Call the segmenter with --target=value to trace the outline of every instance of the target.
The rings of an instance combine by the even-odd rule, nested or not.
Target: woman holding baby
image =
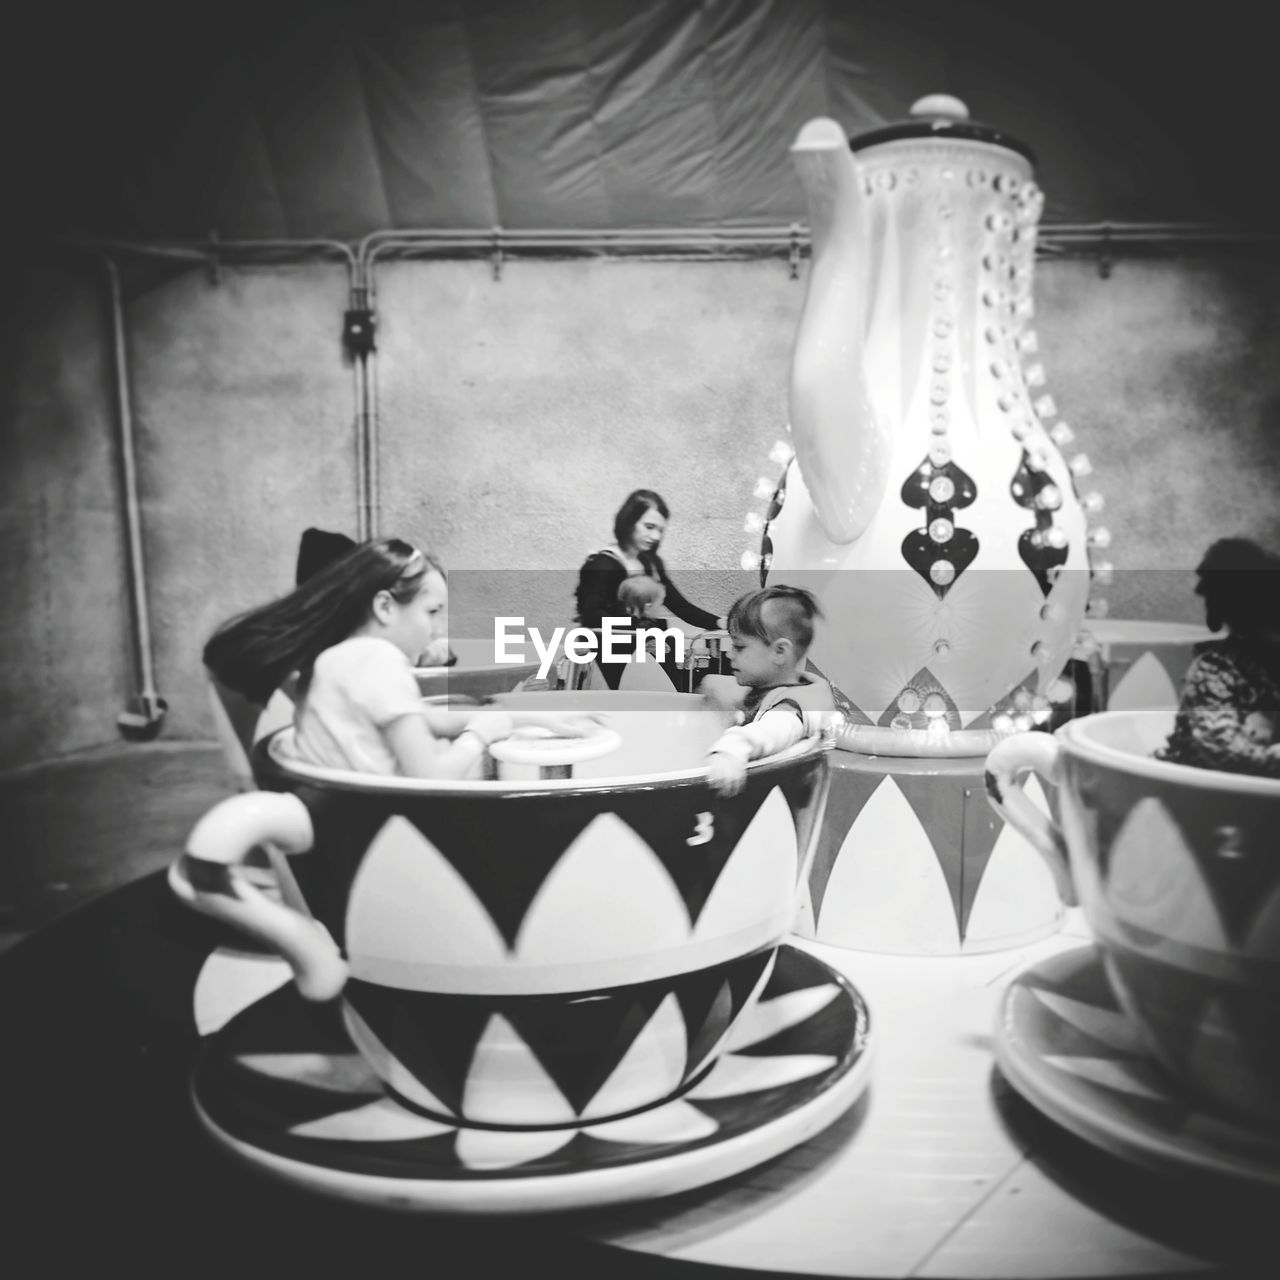
[[[650,489],[638,489],[629,494],[614,517],[615,542],[588,557],[581,567],[576,592],[578,622],[581,626],[600,631],[605,617],[632,617],[643,627],[667,629],[667,619],[650,613],[658,605],[696,630],[724,630],[724,620],[688,602],[674,586],[658,552],[669,518],[669,508],[662,497]],[[610,689],[617,689],[628,662],[596,660]],[[674,684],[679,676],[669,659],[663,665]]]

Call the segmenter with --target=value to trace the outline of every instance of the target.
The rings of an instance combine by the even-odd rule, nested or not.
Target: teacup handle
[[[175,895],[188,906],[270,945],[291,965],[299,992],[310,1000],[325,1001],[338,995],[346,982],[349,968],[325,926],[298,911],[264,896],[245,876],[240,865],[253,847],[270,842],[287,853],[303,853],[312,847],[314,837],[310,816],[299,798],[288,794],[257,791],[240,794],[221,801],[201,818],[191,832],[184,855],[169,867],[168,882]]]
[[[1026,839],[1044,859],[1052,873],[1057,890],[1065,905],[1077,906],[1078,898],[1071,878],[1065,839],[1060,826],[1033,803],[1018,784],[1020,775],[1032,770],[1055,786],[1059,781],[1060,747],[1055,738],[1046,733],[1026,732],[1014,735],[998,743],[987,755],[985,763],[985,783],[991,805],[1000,817]]]

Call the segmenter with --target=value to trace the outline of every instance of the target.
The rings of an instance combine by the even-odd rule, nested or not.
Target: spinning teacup
[[[1078,896],[1119,1002],[1157,1058],[1193,1093],[1232,1112],[1272,1125],[1280,1125],[1280,781],[1202,769],[1154,760],[1173,726],[1173,710],[1103,712],[1069,722],[1052,736],[1027,732],[1002,741],[987,757],[987,786],[994,808],[1045,856],[1068,903]],[[1058,786],[1061,826],[1025,799],[1014,779],[1029,768]]]
[[[698,698],[679,694],[538,694],[504,697],[504,705],[605,711],[622,744],[614,755],[583,764],[574,778],[452,782],[379,778],[306,766],[291,757],[291,729],[258,744],[253,763],[262,791],[224,800],[201,819],[169,877],[175,893],[191,907],[259,936],[289,961],[301,993],[316,1001],[340,996],[350,1038],[396,1098],[412,1107],[456,1121],[509,1126],[561,1126],[615,1118],[676,1096],[715,1063],[735,1022],[751,1007],[769,976],[778,945],[789,931],[825,802],[827,771],[823,742],[815,738],[749,767],[743,792],[722,800],[704,784],[703,756],[723,724]],[[240,870],[246,851],[264,841],[284,849],[311,917],[258,894]]]

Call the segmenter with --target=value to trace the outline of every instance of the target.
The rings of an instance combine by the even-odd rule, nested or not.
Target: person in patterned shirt
[[[1226,627],[1227,637],[1201,647],[1185,678],[1174,729],[1164,747],[1155,753],[1158,759],[1206,768],[1280,778],[1280,559],[1249,540],[1229,537],[1212,543],[1198,567],[1196,593],[1204,598],[1207,624],[1214,632]]]

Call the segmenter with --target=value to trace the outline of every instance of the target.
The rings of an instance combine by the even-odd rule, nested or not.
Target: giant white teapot
[[[1045,718],[1087,607],[1091,545],[1106,546],[1110,535],[1087,527],[1085,507],[1101,507],[1096,493],[1081,501],[1075,481],[1090,470],[1085,456],[1062,456],[1073,435],[1046,391],[1030,321],[1035,234],[1042,203],[1026,146],[970,119],[962,102],[940,95],[918,101],[909,120],[849,139],[832,119],[815,119],[801,129],[792,151],[809,205],[813,253],[792,362],[789,401],[793,457],[773,495],[761,545],[767,577],[815,589],[827,616],[811,660],[836,685],[849,725],[842,746],[891,755],[977,755],[1014,728]]]

